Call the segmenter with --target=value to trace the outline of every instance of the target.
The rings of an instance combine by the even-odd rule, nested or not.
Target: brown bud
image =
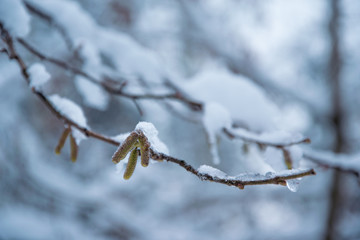
[[[70,134],[70,139],[71,155],[71,160],[72,162],[76,162],[77,158],[78,148],[76,141],[72,134]]]
[[[149,163],[150,155],[150,143],[149,143],[147,138],[144,134],[143,132],[139,132],[139,141],[140,145],[141,159],[141,164],[143,167],[147,167]]]
[[[126,180],[130,179],[131,175],[132,176],[136,166],[137,162],[138,155],[137,148],[135,148],[131,153],[129,157],[128,163],[125,171],[123,177]]]
[[[245,186],[241,183],[238,183],[237,186],[239,189],[243,190]]]
[[[277,182],[279,185],[286,186],[287,186],[287,184],[285,180],[280,180]]]
[[[70,132],[70,128],[65,128],[58,142],[58,144],[55,149],[55,153],[58,154],[60,154],[61,150],[63,147]]]
[[[138,135],[136,132],[132,132],[119,147],[114,154],[112,158],[112,162],[116,164],[120,162],[121,160],[125,158],[128,152],[137,145]]]

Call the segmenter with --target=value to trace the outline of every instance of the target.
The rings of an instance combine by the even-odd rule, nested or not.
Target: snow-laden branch
[[[198,110],[202,109],[202,104],[185,97],[184,95],[179,92],[170,93],[166,94],[136,94],[125,92],[123,87],[127,84],[124,82],[120,83],[115,86],[111,85],[109,82],[98,79],[89,74],[84,71],[69,64],[64,61],[54,58],[45,55],[21,38],[17,38],[17,41],[31,53],[36,56],[43,61],[45,61],[71,72],[74,74],[79,75],[87,79],[93,83],[100,85],[108,92],[112,94],[117,95],[134,100],[144,99],[161,100],[176,100],[182,102],[190,107],[194,110]]]
[[[305,150],[303,157],[323,167],[328,168],[335,169],[340,171],[347,172],[353,174],[360,179],[360,156],[359,154],[355,155],[339,154],[331,153],[333,152],[323,151],[307,150],[306,152]]]
[[[246,142],[259,144],[262,145],[269,146],[282,149],[286,147],[303,143],[310,143],[311,141],[310,139],[301,135],[295,136],[291,135],[290,137],[288,134],[284,135],[280,134],[276,132],[276,134],[258,134],[251,132],[248,131],[244,129],[230,129],[224,128],[223,130],[226,135],[230,138],[232,139],[237,138],[242,140]]]
[[[64,41],[69,50],[70,49],[72,48],[72,42],[69,35],[67,33],[63,26],[53,19],[52,16],[37,8],[33,5],[27,1],[23,1],[24,4],[28,11],[33,14],[46,21],[55,28],[57,29],[64,40]]]
[[[220,170],[216,170],[214,175],[213,172],[205,171],[203,167],[196,169],[183,160],[178,159],[160,152],[155,151],[150,145],[149,151],[150,157],[155,160],[171,162],[178,165],[198,177],[202,180],[220,183],[241,188],[242,189],[246,185],[278,184],[282,185],[286,184],[286,180],[295,179],[306,176],[315,174],[314,169],[304,170],[288,170],[280,174],[276,174],[270,173],[264,176],[249,174],[242,174],[238,176],[232,177],[225,175],[219,176]],[[86,126],[69,117],[58,109],[50,99],[38,89],[33,87],[31,90],[56,117],[63,121],[66,126],[76,129],[84,134],[85,136],[94,138],[104,142],[118,146],[121,144],[120,142],[91,130]],[[10,59],[14,59],[18,64],[21,70],[21,72],[26,82],[30,85],[31,80],[25,63],[15,49],[13,39],[0,22],[1,38],[7,46],[7,52]]]

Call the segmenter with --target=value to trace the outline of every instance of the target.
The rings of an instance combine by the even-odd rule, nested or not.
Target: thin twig
[[[72,42],[70,38],[64,28],[56,21],[54,19],[52,16],[46,13],[35,6],[26,1],[23,1],[25,6],[29,11],[30,12],[49,23],[49,24],[53,26],[58,30],[60,34],[63,38],[65,43],[68,48],[68,49],[72,49]]]
[[[64,61],[47,56],[36,49],[28,43],[22,38],[17,38],[17,41],[28,50],[28,51],[42,60],[53,64],[64,69],[73,73],[74,74],[82,76],[92,82],[100,85],[109,93],[136,100],[141,99],[166,100],[170,99],[179,101],[191,106],[192,109],[198,111],[202,109],[202,103],[197,102],[187,98],[178,92],[167,94],[158,95],[154,94],[133,94],[124,92],[122,87],[117,89],[110,86],[103,81],[99,80],[87,73],[82,70],[72,66]]]
[[[274,143],[266,141],[259,139],[252,138],[247,136],[239,135],[241,134],[232,131],[224,127],[223,132],[231,139],[237,138],[242,140],[246,142],[255,143],[272,147],[283,149],[290,146],[295,145],[297,145],[303,143],[310,143],[311,141],[310,139],[305,137],[299,140],[281,143]]]
[[[360,172],[354,169],[346,168],[345,168],[339,164],[329,162],[324,160],[320,158],[317,158],[306,153],[302,156],[306,159],[317,164],[318,165],[323,167],[326,168],[337,170],[343,172],[349,173],[355,175],[359,180],[360,182]]]
[[[282,176],[270,177],[265,179],[259,180],[252,180],[246,181],[227,179],[222,179],[206,174],[201,173],[183,160],[178,159],[167,155],[162,153],[158,153],[151,149],[150,148],[151,158],[160,161],[165,160],[165,161],[174,163],[180,166],[189,172],[194,174],[202,180],[214,182],[242,188],[246,185],[280,184],[284,185],[285,181],[291,179],[295,179],[297,178],[315,174],[315,171],[312,169],[296,174]],[[56,109],[44,94],[38,90],[32,87],[32,92],[40,98],[40,99],[50,111],[67,125],[74,127],[83,133],[88,137],[91,137],[110,144],[117,146],[121,143],[108,137],[102,135],[79,125],[75,122],[60,113]],[[12,38],[6,29],[4,29],[3,25],[0,23],[1,36],[3,41],[7,44],[9,52],[9,59],[15,59],[19,66],[22,74],[26,82],[30,85],[30,77],[27,71],[27,68],[24,62],[15,49]]]
[[[215,176],[210,175],[206,173],[202,173],[188,164],[184,160],[180,160],[166,155],[162,153],[156,153],[151,148],[151,158],[155,160],[163,160],[175,163],[184,168],[188,171],[192,173],[204,181],[216,182],[230,186],[234,186],[243,189],[247,185],[257,185],[274,184],[278,184],[282,185],[286,184],[286,180],[294,179],[316,174],[314,169],[308,169],[295,174],[286,175],[282,176],[280,175],[276,175],[272,177],[264,177],[263,179],[243,180],[239,180],[234,177],[219,178]]]

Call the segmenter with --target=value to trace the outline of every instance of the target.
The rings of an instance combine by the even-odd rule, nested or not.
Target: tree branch
[[[330,160],[323,159],[319,157],[315,157],[311,155],[305,153],[303,156],[304,158],[317,164],[322,167],[336,170],[347,173],[355,175],[359,180],[360,182],[360,171],[355,169],[352,167],[348,167],[344,166],[344,164],[328,161]]]
[[[215,182],[232,186],[238,187],[242,189],[246,185],[280,184],[282,185],[286,184],[285,180],[294,179],[310,175],[314,175],[316,173],[313,169],[301,171],[294,174],[288,174],[276,175],[268,177],[264,176],[258,178],[247,180],[238,180],[234,177],[221,178],[205,173],[200,172],[184,161],[167,155],[163,153],[159,153],[150,148],[151,158],[158,161],[165,161],[174,163],[200,178],[201,180]],[[60,113],[56,109],[44,94],[40,91],[32,87],[32,91],[55,116],[64,122],[64,124],[74,127],[86,135],[87,137],[91,137],[113,145],[117,146],[121,143],[110,138],[79,125],[75,122]],[[14,46],[13,39],[0,22],[1,38],[8,47],[9,57],[10,59],[14,59],[18,64],[25,81],[30,85],[30,77],[27,71],[27,67],[22,59],[16,51]]]
[[[63,37],[65,43],[68,48],[68,49],[72,49],[72,42],[70,38],[64,28],[59,24],[48,14],[44,12],[35,6],[26,1],[23,1],[26,8],[33,14],[44,20],[57,29],[62,37]]]
[[[201,103],[194,101],[185,97],[179,92],[168,94],[159,95],[151,94],[135,94],[127,93],[123,91],[123,86],[120,86],[120,88],[115,88],[111,86],[104,81],[99,80],[87,73],[82,70],[72,66],[64,61],[47,56],[36,49],[28,43],[22,38],[17,38],[17,41],[31,53],[36,56],[40,59],[47,62],[51,63],[57,66],[73,73],[74,74],[79,75],[85,78],[94,83],[102,86],[107,92],[134,100],[144,99],[163,100],[171,99],[180,101],[188,105],[195,111],[200,111],[203,107]]]
[[[260,138],[257,138],[240,134],[239,132],[235,132],[231,130],[224,128],[223,131],[230,139],[234,139],[235,138],[240,139],[246,142],[254,143],[262,145],[283,149],[286,147],[303,143],[309,143],[312,141],[308,138],[304,137],[300,139],[294,141],[282,142],[274,142],[266,141]]]

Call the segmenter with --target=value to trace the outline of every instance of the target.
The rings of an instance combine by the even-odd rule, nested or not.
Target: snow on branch
[[[286,132],[278,132],[258,134],[248,131],[244,129],[233,129],[223,128],[224,133],[232,139],[237,138],[250,143],[256,143],[262,145],[269,146],[277,148],[283,148],[303,143],[310,143],[311,141],[310,139],[301,135],[302,134],[294,135],[290,134]]]
[[[230,176],[223,172],[218,169],[206,165],[202,165],[197,169],[198,173],[197,175],[203,180],[211,181],[226,184],[230,186],[235,186],[243,189],[245,185],[251,185],[274,184],[287,185],[287,180],[298,178],[309,175],[316,175],[315,171],[312,169],[299,169],[285,170],[277,173],[269,172],[263,175],[256,173],[244,173],[234,176]]]
[[[87,128],[87,121],[85,117],[81,108],[76,104],[70,100],[59,96],[57,95],[54,95],[47,97],[49,101],[56,111],[60,113],[60,114],[80,126],[84,128]]]
[[[125,92],[124,89],[126,82],[123,82],[116,85],[110,83],[97,78],[88,73],[69,64],[64,61],[54,58],[47,56],[41,52],[21,38],[17,38],[17,41],[31,53],[39,58],[40,60],[48,62],[68,71],[72,73],[83,77],[95,84],[97,84],[104,88],[107,92],[112,94],[117,95],[134,100],[142,99],[163,100],[176,100],[181,102],[189,106],[194,110],[202,110],[202,104],[191,99],[186,97],[178,91],[165,94],[137,94]]]
[[[68,35],[63,27],[52,18],[52,16],[37,8],[33,5],[27,1],[23,1],[24,4],[28,11],[33,14],[46,21],[52,26],[57,29],[63,38],[68,48],[71,49],[72,47],[72,43],[69,36]]]
[[[241,179],[236,179],[221,178],[199,171],[184,161],[173,157],[161,152],[158,152],[152,148],[151,144],[154,144],[154,140],[150,141],[145,141],[145,137],[141,139],[140,135],[143,134],[147,137],[151,138],[158,134],[146,124],[140,124],[135,130],[139,140],[139,146],[144,155],[148,155],[154,160],[171,162],[178,165],[198,177],[202,180],[221,183],[231,186],[242,188],[246,185],[277,184],[284,185],[285,181],[288,180],[315,174],[314,170],[300,171],[293,171],[287,172],[283,175],[268,176],[263,177],[248,176],[249,178],[245,179],[246,175],[242,175]],[[121,147],[120,142],[88,129],[84,122],[78,122],[78,119],[71,119],[61,107],[55,105],[53,99],[51,100],[39,90],[32,88],[33,93],[39,97],[39,98],[50,111],[67,125],[73,129],[74,128],[86,136],[90,137]],[[8,49],[8,55],[10,59],[15,59],[19,66],[22,74],[26,82],[30,85],[30,76],[25,63],[15,49],[12,38],[7,30],[0,23],[1,36]],[[71,148],[71,156],[73,161],[76,161],[77,149],[77,145],[73,137],[70,134]],[[60,150],[70,130],[66,130],[60,140],[60,141],[56,150]],[[134,170],[135,169],[134,160],[127,171],[125,178],[129,178]],[[135,160],[135,150],[132,157]],[[146,158],[143,162],[143,165],[146,165]],[[121,143],[126,145],[126,142]]]
[[[304,154],[304,158],[309,160],[323,167],[328,168],[335,169],[340,171],[347,172],[353,174],[360,179],[360,154],[353,155],[341,154],[336,154],[331,152],[325,151],[306,150]]]
[[[39,63],[35,63],[29,68],[30,80],[30,87],[33,87],[38,90],[50,79],[50,74],[48,73],[43,65]]]
[[[7,29],[9,33],[15,36],[26,36],[30,31],[30,17],[24,7],[21,1],[22,0],[1,0],[0,3],[0,21]]]

